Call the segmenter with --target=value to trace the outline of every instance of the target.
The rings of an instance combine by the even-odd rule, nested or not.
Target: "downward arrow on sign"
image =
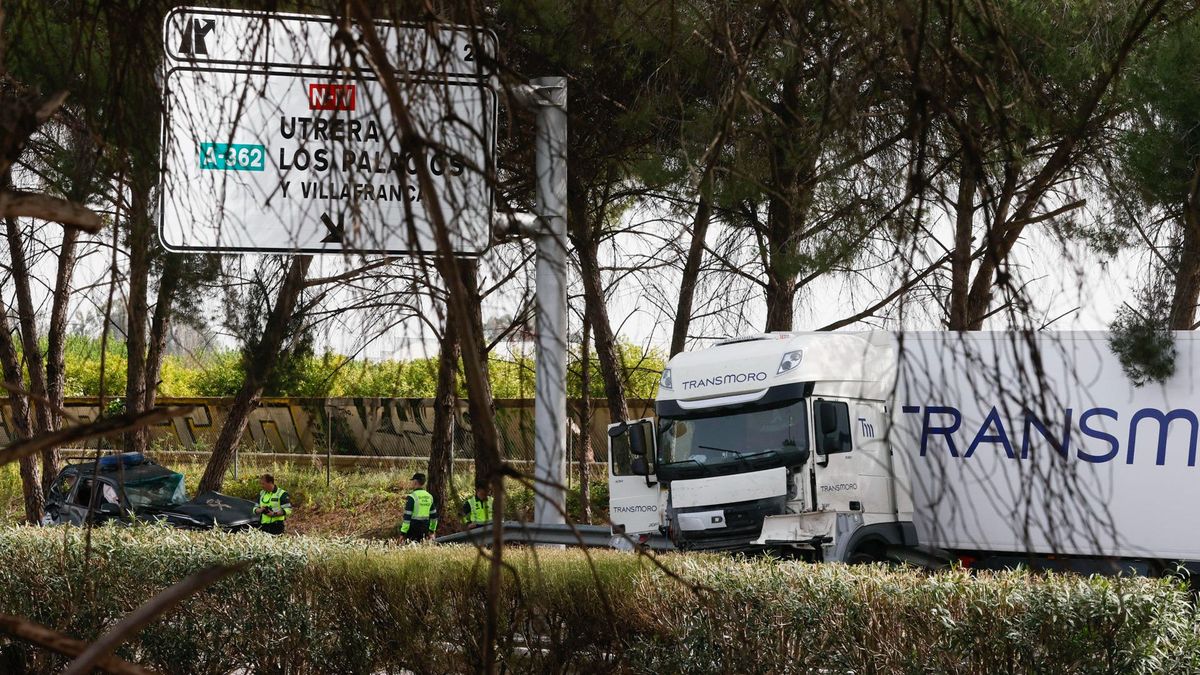
[[[338,214],[336,226],[328,213],[323,213],[321,217],[322,222],[328,230],[327,236],[320,243],[342,243],[344,234],[344,214]]]

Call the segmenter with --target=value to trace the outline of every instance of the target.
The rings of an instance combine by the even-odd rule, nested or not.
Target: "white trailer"
[[[935,565],[957,558],[968,564],[999,565],[1021,560],[1052,567],[1153,569],[1166,563],[1200,561],[1200,469],[1196,465],[1200,388],[1193,377],[1200,365],[1200,340],[1192,333],[1176,333],[1176,373],[1167,383],[1134,387],[1111,351],[1106,332],[767,333],[672,357],[662,377],[656,402],[657,419],[610,427],[610,516],[616,532],[631,536],[666,534],[681,548],[728,550],[777,549],[815,559],[852,562],[890,558]]]

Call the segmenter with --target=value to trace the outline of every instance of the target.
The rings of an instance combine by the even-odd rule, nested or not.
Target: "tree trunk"
[[[599,266],[596,230],[589,218],[586,193],[576,173],[568,173],[568,208],[569,236],[578,256],[584,293],[584,315],[593,330],[599,368],[612,421],[627,421],[629,417],[628,408],[624,392],[624,374],[617,343],[610,324]]]
[[[628,421],[629,415],[624,390],[622,365],[616,340],[613,334],[608,316],[598,260],[598,248],[591,238],[576,236],[574,243],[580,263],[580,269],[584,290],[585,318],[594,333],[594,341],[597,352],[597,358],[608,404],[613,422]],[[587,215],[580,208],[571,212],[571,219],[577,223]]]
[[[1174,330],[1194,330],[1196,326],[1196,309],[1200,299],[1200,162],[1197,162],[1189,188],[1189,193],[1183,207],[1182,249],[1179,258],[1179,264],[1175,277],[1175,285],[1170,310],[1169,325]]]
[[[794,315],[795,297],[797,288],[795,278],[789,273],[774,269],[769,269],[767,274],[768,278],[766,289],[767,316],[765,328],[766,332],[780,331],[785,332],[792,331],[794,326]]]
[[[613,422],[627,421],[630,417],[624,391],[624,374],[618,346],[609,321],[599,268],[597,247],[592,240],[577,243],[584,289],[585,313],[593,331],[598,363]]]
[[[670,357],[685,350],[688,331],[693,307],[695,290],[703,257],[706,234],[711,218],[711,174],[707,174],[701,184],[699,200],[693,223],[691,240],[681,278],[680,295],[675,316],[670,347]]]
[[[971,277],[972,246],[975,206],[975,197],[977,186],[977,169],[973,155],[964,149],[962,153],[957,199],[955,209],[955,226],[954,247],[951,253],[951,283],[948,313],[948,329],[960,331],[968,329],[970,318],[968,296]]]
[[[817,164],[821,152],[818,141],[806,139],[806,135],[819,133],[808,120],[797,113],[805,107],[799,99],[804,77],[798,66],[793,66],[786,73],[781,84],[781,101],[771,107],[780,125],[773,130],[779,137],[770,143],[767,218],[765,230],[766,246],[765,269],[766,331],[792,331],[794,327],[795,301],[798,287],[797,278],[804,264],[798,250],[805,236],[805,229],[814,196]]]
[[[590,490],[590,469],[595,457],[592,446],[591,427],[592,416],[590,390],[591,381],[590,362],[590,325],[586,318],[582,322],[581,356],[580,363],[581,375],[580,380],[581,392],[580,397],[579,424],[580,430],[578,448],[581,522],[589,525],[592,521],[592,514]]]
[[[483,330],[481,307],[481,297],[478,282],[477,262],[462,259],[457,266],[462,286],[469,300],[470,311],[465,318],[466,322],[471,324],[473,334],[478,336],[476,351],[485,376],[478,385],[484,389],[479,399],[486,407],[490,416],[495,417],[495,406],[488,372],[489,352]],[[480,451],[489,441],[480,435],[479,426],[473,421],[471,426],[474,443],[474,465],[477,478],[491,476],[501,465],[489,462],[489,453]],[[468,344],[462,339],[461,329],[457,329],[455,338],[458,343],[458,353],[461,354]],[[462,323],[461,318],[451,313],[448,302],[447,317],[453,316],[456,323]],[[497,457],[495,461],[502,462],[503,457]]]
[[[44,510],[44,492],[39,480],[39,474],[36,456],[27,456],[19,460],[19,471],[22,487],[26,521],[32,524],[40,523]],[[12,339],[11,329],[7,317],[7,308],[0,306],[0,365],[5,383],[19,387],[23,385],[21,364]],[[8,396],[10,402],[12,421],[12,434],[16,440],[26,440],[32,436],[27,398],[9,389]]]
[[[47,394],[51,404],[49,412],[53,429],[60,429],[62,422],[60,412],[65,394],[65,349],[67,322],[72,279],[76,261],[78,230],[71,228],[65,228],[58,263],[47,341],[46,368]]]
[[[984,322],[988,318],[994,295],[994,288],[1002,282],[1001,267],[1007,257],[1009,249],[990,233],[986,235],[990,240],[985,243],[986,249],[980,259],[967,296],[965,315],[965,325],[957,330],[982,331]],[[990,232],[995,232],[1004,221],[996,218],[991,225]]]
[[[445,499],[452,480],[454,443],[456,430],[458,365],[460,345],[451,309],[447,306],[445,324],[440,342],[436,390],[434,404],[434,415],[428,471],[428,490],[432,495],[447,519],[455,512]]]
[[[49,408],[38,400],[47,397],[46,376],[38,336],[35,311],[30,288],[30,275],[25,255],[22,234],[15,219],[8,218],[5,223],[9,243],[13,283],[16,290],[21,339],[26,367],[29,377],[30,391],[36,399],[32,400],[33,416],[33,434],[47,433],[52,430]],[[42,454],[42,493],[48,492],[51,483],[58,474],[58,454],[56,449],[47,449]]]
[[[149,216],[151,186],[138,181],[134,183],[131,203],[129,247],[129,279],[126,334],[127,362],[126,410],[131,414],[143,412],[146,400],[146,351],[148,316],[148,281],[150,269],[150,242],[151,230]],[[142,452],[146,450],[148,433],[131,432],[125,435],[125,451]]]
[[[257,405],[266,382],[279,360],[279,356],[288,332],[288,326],[302,291],[312,256],[304,255],[292,258],[265,326],[261,338],[252,353],[245,353],[246,374],[244,383],[233,401],[199,485],[198,492],[219,490],[246,428],[250,414]]]
[[[167,255],[160,282],[148,339],[148,346],[145,373],[144,397],[142,410],[151,410],[155,405],[174,302],[181,275],[181,263],[179,255]],[[141,437],[136,443],[140,447],[149,447],[150,428],[144,427],[134,432]]]

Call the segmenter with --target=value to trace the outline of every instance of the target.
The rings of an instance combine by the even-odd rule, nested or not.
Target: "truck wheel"
[[[846,563],[852,565],[860,565],[877,563],[886,561],[883,546],[877,543],[871,543],[869,544],[864,544],[855,549],[847,558]]]

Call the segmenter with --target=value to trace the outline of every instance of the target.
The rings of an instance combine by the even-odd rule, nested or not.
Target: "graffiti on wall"
[[[267,398],[252,412],[242,444],[243,449],[290,453],[325,453],[346,455],[428,457],[431,446],[434,412],[432,399],[368,398]],[[215,398],[163,398],[157,402],[164,407],[190,407],[190,412],[152,427],[154,440],[165,448],[202,450],[212,446],[223,424],[231,399]],[[509,460],[531,460],[533,456],[533,401],[522,399],[496,400],[496,419],[501,441],[501,451]],[[606,454],[606,429],[609,423],[608,407],[600,401],[594,402],[590,434],[596,461],[604,461]],[[474,458],[474,447],[470,417],[464,406],[458,411],[453,452],[456,458]],[[67,399],[63,406],[70,415],[84,422],[96,419],[98,409],[95,399]],[[0,405],[0,447],[12,440],[12,410],[6,398]],[[630,408],[637,418],[651,415],[652,402],[630,401]],[[570,443],[573,448],[579,440],[578,417],[573,415]],[[577,401],[570,402],[569,411],[577,410]]]

